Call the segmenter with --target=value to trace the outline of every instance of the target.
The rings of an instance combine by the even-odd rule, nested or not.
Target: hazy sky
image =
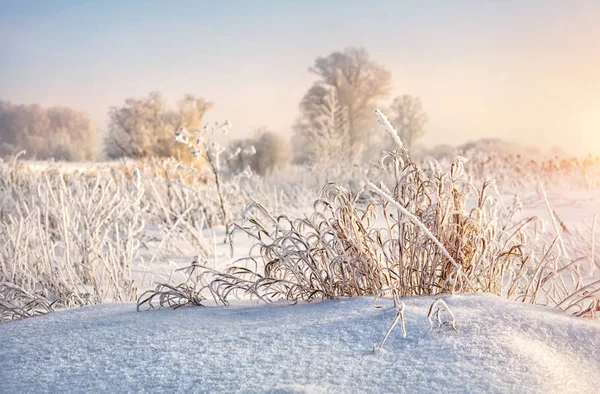
[[[110,105],[119,105],[126,97],[142,97],[157,89],[173,102],[185,93],[195,93],[216,103],[207,120],[232,120],[234,133],[241,135],[263,125],[287,133],[298,112],[298,103],[314,78],[307,70],[316,57],[350,46],[364,46],[374,60],[392,70],[395,96],[406,93],[420,96],[430,118],[425,144],[449,143],[454,144],[481,137],[497,137],[543,147],[559,145],[575,153],[600,150],[600,0],[490,1],[184,1],[15,1],[0,0],[0,98],[15,103],[39,103],[45,106],[66,105],[89,112],[103,130],[106,126],[106,114]]]

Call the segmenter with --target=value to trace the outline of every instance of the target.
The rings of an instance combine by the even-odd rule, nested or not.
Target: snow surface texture
[[[374,309],[371,296],[298,305],[282,304],[200,308],[164,309],[136,313],[134,304],[108,304],[69,310],[0,325],[0,392],[313,392],[377,392],[596,393],[600,384],[600,326],[598,322],[569,317],[557,310],[520,304],[489,295],[457,295],[443,297],[455,315],[458,334],[448,327],[429,333],[427,314],[434,297],[404,298],[407,338],[397,326],[386,342],[383,350],[373,351],[374,345],[379,344],[396,313],[390,300],[378,300],[383,309]]]

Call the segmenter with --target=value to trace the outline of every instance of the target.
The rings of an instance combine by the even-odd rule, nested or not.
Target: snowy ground
[[[373,352],[373,346],[380,342],[395,313],[389,300],[382,301],[383,309],[373,309],[373,298],[366,297],[299,305],[276,304],[272,305],[170,309],[136,312],[134,304],[109,304],[58,312],[40,317],[0,325],[0,391],[8,393],[25,392],[336,392],[406,392],[595,393],[600,385],[600,323],[569,317],[556,310],[519,304],[488,295],[458,295],[444,297],[455,315],[459,332],[455,333],[449,328],[428,334],[427,312],[433,297],[405,298],[408,337],[403,338],[398,327],[392,332],[382,351]]]

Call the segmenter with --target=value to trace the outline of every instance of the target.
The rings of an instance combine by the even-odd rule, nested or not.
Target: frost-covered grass
[[[311,214],[299,217],[272,214],[260,204],[251,204],[247,211],[248,224],[235,226],[254,240],[247,258],[241,259],[225,272],[214,271],[201,261],[195,261],[188,269],[189,275],[185,283],[174,285],[163,283],[143,294],[139,301],[139,307],[203,305],[211,299],[218,304],[228,305],[232,297],[248,297],[267,302],[282,299],[293,302],[365,295],[399,297],[461,292],[483,292],[501,295],[513,300],[556,307],[578,316],[596,317],[598,308],[600,281],[592,276],[595,268],[593,235],[589,251],[576,246],[584,241],[581,233],[571,235],[553,210],[540,181],[539,190],[552,225],[544,230],[542,221],[538,216],[524,217],[520,216],[521,204],[517,198],[507,207],[490,179],[478,185],[469,178],[464,166],[465,158],[457,157],[446,171],[433,166],[424,168],[411,158],[384,115],[377,111],[378,120],[397,141],[397,149],[386,153],[382,161],[382,172],[392,173],[391,182],[380,181],[378,187],[369,178],[362,189],[354,193],[332,183],[323,189]]]
[[[364,295],[408,296],[460,292],[488,292],[523,302],[555,306],[577,316],[594,316],[598,311],[597,236],[595,212],[598,161],[593,159],[531,163],[524,158],[506,160],[489,153],[472,152],[469,162],[459,157],[450,162],[410,157],[399,141],[397,150],[387,152],[381,162],[367,165],[328,164],[312,168],[293,167],[264,177],[228,171],[219,158],[230,155],[202,139],[191,143],[192,134],[178,135],[202,159],[190,166],[174,159],[127,162],[65,170],[55,163],[44,169],[15,161],[0,162],[0,321],[19,319],[62,308],[106,302],[140,300],[141,306],[219,303],[225,305],[238,296],[270,301],[283,298],[291,302]],[[582,196],[587,223],[572,224],[570,218],[556,212],[556,186],[568,185]],[[222,238],[233,228],[238,229],[232,242],[237,262],[228,254]],[[505,198],[516,186],[526,195],[525,204],[519,198]]]
[[[404,299],[406,338],[398,327],[391,332],[382,350],[372,351],[378,345],[396,312],[390,299],[378,300],[382,308],[374,309],[372,296],[297,305],[277,304],[250,306],[165,309],[136,314],[134,304],[112,304],[81,308],[0,325],[0,371],[1,391],[8,392],[349,392],[553,393],[595,393],[600,373],[600,325],[585,319],[575,319],[560,311],[515,303],[492,295],[455,295],[444,297],[455,316],[458,333],[448,326],[429,332],[428,312],[436,297],[409,297]]]
[[[129,301],[137,299],[139,290],[145,290],[155,281],[176,280],[178,265],[169,263],[181,258],[196,255],[220,264],[224,256],[222,244],[224,237],[218,234],[227,220],[241,220],[245,205],[254,197],[264,197],[265,204],[276,208],[284,206],[292,207],[303,199],[293,200],[296,191],[286,193],[285,187],[272,187],[250,177],[226,176],[219,193],[212,181],[206,179],[205,172],[173,160],[100,165],[78,171],[62,172],[60,167],[51,164],[44,172],[15,161],[0,162],[0,321],[29,317],[59,308],[85,305],[109,301]],[[222,216],[226,209],[230,218]]]

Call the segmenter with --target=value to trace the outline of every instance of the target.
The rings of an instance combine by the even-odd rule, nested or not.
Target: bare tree
[[[200,127],[205,113],[212,107],[212,103],[206,101],[202,98],[189,94],[184,96],[178,103],[176,109],[169,107],[166,101],[159,92],[151,92],[147,98],[139,99],[132,98],[125,100],[125,105],[118,107],[112,107],[109,111],[109,119],[108,134],[105,144],[106,153],[110,158],[124,157],[141,158],[149,156],[175,156],[181,151],[172,138],[174,132],[180,128],[194,129]]]
[[[423,109],[421,101],[418,97],[407,95],[403,95],[395,98],[391,106],[392,115],[390,121],[399,134],[400,139],[408,151],[413,147],[415,142],[425,134],[424,126],[428,120],[427,116]]]
[[[304,96],[300,104],[301,115],[296,128],[296,133],[300,135],[311,127],[318,127],[321,114],[320,108],[327,105],[326,101],[332,89],[335,92],[339,105],[347,110],[348,133],[349,145],[354,148],[361,144],[369,146],[372,132],[371,122],[372,112],[376,105],[377,101],[388,96],[391,82],[391,73],[386,69],[370,60],[367,51],[362,48],[349,47],[342,51],[334,52],[325,57],[318,57],[309,71],[320,77]]]

